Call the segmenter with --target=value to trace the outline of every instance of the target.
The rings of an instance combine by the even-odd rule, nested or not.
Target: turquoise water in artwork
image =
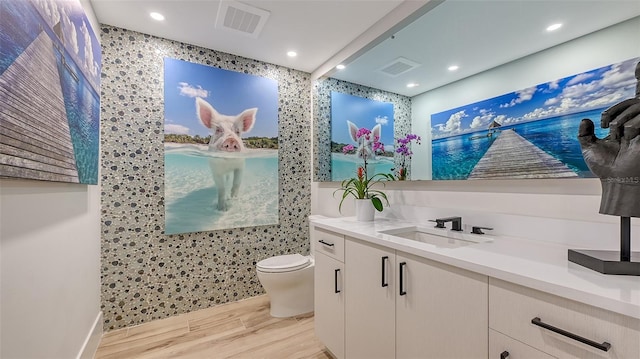
[[[596,125],[596,135],[600,138],[604,138],[610,130],[599,128],[600,116],[604,109],[599,109],[508,126],[501,126],[500,130],[515,129],[517,133],[547,153],[564,163],[580,177],[594,177],[584,161],[577,138],[580,121],[585,118],[590,118]],[[432,141],[432,179],[437,180],[453,180],[466,179],[479,161],[484,155],[499,133],[487,138],[488,131],[486,130]]]
[[[165,234],[173,234],[274,224],[278,224],[278,202],[279,198],[278,185],[278,150],[254,150],[228,155],[245,158],[245,167],[238,197],[230,199],[230,207],[228,211],[217,210],[218,190],[209,168],[209,159],[216,154],[194,145],[173,146],[165,144]]]
[[[364,165],[363,160],[353,155],[345,155],[341,153],[331,153],[331,181],[341,181],[345,179],[356,177],[358,167],[363,166]],[[393,170],[394,166],[393,157],[382,157],[378,156],[375,160],[371,160],[367,161],[368,177],[376,173],[386,173],[393,174]]]
[[[100,98],[98,93],[93,89],[61,42],[35,8],[30,1],[0,1],[0,12],[2,16],[2,22],[0,26],[0,75],[4,72],[25,50],[42,31],[48,35],[58,50],[54,50],[56,57],[66,112],[78,175],[80,183],[91,184],[97,184],[98,176]],[[76,76],[71,75],[72,71]]]
[[[97,184],[98,174],[99,139],[100,123],[99,119],[100,113],[100,100],[98,95],[83,76],[78,76],[77,82],[65,68],[68,65],[76,74],[80,74],[80,70],[76,67],[75,63],[68,58],[65,60],[66,66],[63,63],[61,54],[56,52],[65,106],[74,152],[80,183]]]

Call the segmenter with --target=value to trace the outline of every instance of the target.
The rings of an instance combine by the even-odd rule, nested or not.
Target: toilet
[[[314,308],[314,258],[311,256],[305,256],[297,254],[282,255],[264,259],[257,263],[256,268],[258,278],[270,299],[271,306],[270,311],[271,316],[276,317],[289,317],[307,313],[313,312]]]

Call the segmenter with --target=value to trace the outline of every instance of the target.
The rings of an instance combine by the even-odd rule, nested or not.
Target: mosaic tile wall
[[[313,83],[313,96],[314,140],[313,147],[314,169],[314,181],[331,181],[331,110],[330,93],[334,91],[360,97],[385,102],[390,102],[394,104],[394,128],[395,138],[403,137],[411,131],[411,99],[405,96],[331,78],[322,78]],[[397,164],[400,160],[400,156],[395,154],[394,159]],[[410,174],[410,167],[407,172]]]
[[[101,26],[103,54],[101,97],[102,252],[101,257],[102,289],[102,307],[105,331],[120,328],[262,294],[263,290],[255,273],[255,263],[270,256],[298,252],[307,255],[309,248],[307,216],[310,212],[310,83],[309,74],[253,60],[109,26]],[[279,84],[279,168],[280,174],[279,225],[275,225],[175,235],[164,235],[163,92],[163,57],[169,57],[275,79]]]

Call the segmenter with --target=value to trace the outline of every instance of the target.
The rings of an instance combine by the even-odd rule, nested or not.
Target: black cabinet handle
[[[403,274],[405,265],[406,267],[406,262],[401,262],[399,265],[399,283],[400,281],[399,288],[399,295],[402,296],[407,294],[404,287],[404,278]]]
[[[388,285],[388,283],[386,281],[386,268],[385,264],[386,260],[388,260],[389,257],[387,256],[383,256],[381,259],[381,274],[382,272],[381,281],[381,286],[383,287],[387,287]]]
[[[500,359],[507,359],[509,356],[510,355],[508,351],[503,351],[500,355]]]
[[[562,335],[606,352],[611,348],[611,344],[607,342],[603,342],[602,344],[596,342],[572,333],[564,330],[545,323],[538,317],[536,317],[531,320],[532,324],[536,325],[556,333]]]
[[[335,293],[339,293],[341,292],[338,288],[338,278],[340,270],[341,269],[335,269],[334,274],[334,289]]]
[[[319,240],[319,243],[323,244],[330,247],[333,247],[334,245],[333,243],[329,243],[324,241],[325,240]]]

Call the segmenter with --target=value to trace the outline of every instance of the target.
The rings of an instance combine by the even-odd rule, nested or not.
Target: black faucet
[[[478,234],[484,234],[483,229],[486,230],[493,230],[493,228],[489,227],[473,226],[472,229],[471,233]]]
[[[451,230],[458,231],[462,231],[462,218],[460,217],[447,217],[445,218],[439,218],[434,221],[438,224],[436,224],[435,228],[446,228],[444,224],[447,222],[452,222],[452,226]]]

